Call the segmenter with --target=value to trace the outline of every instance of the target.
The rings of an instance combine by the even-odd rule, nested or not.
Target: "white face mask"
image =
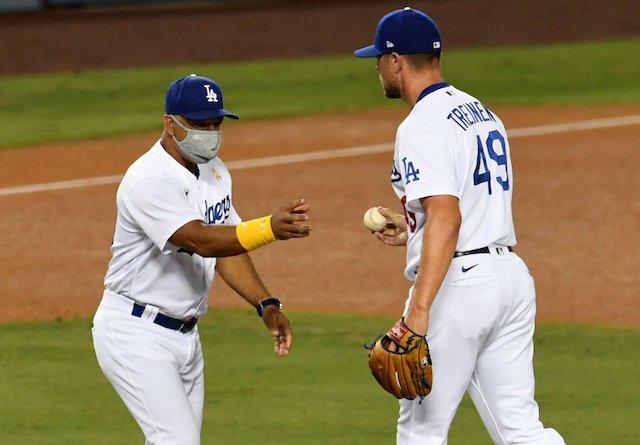
[[[176,116],[170,115],[174,123],[187,132],[186,138],[179,142],[173,134],[173,139],[177,146],[185,157],[190,161],[197,164],[207,163],[217,156],[221,142],[221,130],[199,130],[188,128],[181,123]]]

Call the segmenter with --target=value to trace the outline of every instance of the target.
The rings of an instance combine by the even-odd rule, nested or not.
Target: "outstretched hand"
[[[271,217],[271,225],[276,239],[283,240],[294,238],[300,238],[308,236],[311,230],[312,226],[308,224],[309,217],[307,213],[310,209],[310,205],[305,201],[307,200],[303,198],[291,202],[285,206],[277,210]]]
[[[292,344],[292,332],[289,320],[278,308],[272,305],[265,308],[262,317],[264,323],[274,338],[274,351],[278,356],[283,357],[288,355]]]

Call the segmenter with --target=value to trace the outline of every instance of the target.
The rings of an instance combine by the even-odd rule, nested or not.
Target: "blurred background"
[[[234,205],[246,220],[267,214],[289,200],[304,196],[311,202],[314,233],[309,239],[266,246],[251,255],[269,288],[284,301],[294,323],[295,352],[284,361],[271,356],[269,336],[248,306],[220,281],[215,281],[210,300],[211,311],[200,323],[206,358],[207,387],[203,444],[393,444],[398,403],[377,388],[367,369],[362,343],[382,331],[401,314],[409,284],[402,275],[405,251],[380,245],[362,226],[362,213],[374,204],[400,209],[388,181],[395,130],[409,111],[403,103],[383,98],[373,60],[355,60],[352,50],[371,43],[380,16],[405,5],[426,11],[438,24],[443,34],[443,72],[449,82],[475,96],[502,118],[508,129],[515,175],[514,207],[519,254],[525,259],[537,283],[539,324],[536,339],[537,396],[545,423],[559,430],[570,444],[634,444],[638,435],[640,383],[635,379],[640,343],[640,237],[635,229],[640,217],[640,145],[640,11],[637,0],[434,0],[430,1],[248,0],[173,1],[77,0],[0,0],[0,279],[0,444],[141,444],[143,435],[97,367],[90,340],[91,318],[101,297],[115,220],[115,191],[127,167],[160,137],[166,87],[175,79],[193,72],[216,79],[223,87],[226,107],[242,116],[240,122],[225,122],[221,155],[234,177]],[[466,398],[454,421],[450,443],[475,445],[491,443],[472,405]],[[266,428],[251,428],[258,416]]]

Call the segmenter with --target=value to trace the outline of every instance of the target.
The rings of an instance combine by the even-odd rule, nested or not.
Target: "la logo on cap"
[[[394,44],[388,40],[386,42],[386,47],[389,48],[393,48],[394,46]]]
[[[204,87],[206,91],[206,95],[205,98],[206,98],[208,102],[218,102],[218,98],[216,93],[211,87],[209,84],[205,84]]]

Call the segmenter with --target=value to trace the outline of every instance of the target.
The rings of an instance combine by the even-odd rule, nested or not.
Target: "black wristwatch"
[[[283,304],[281,303],[279,299],[273,297],[264,300],[259,303],[255,306],[258,316],[262,318],[263,312],[266,307],[272,305],[276,305],[280,311],[283,307]]]

